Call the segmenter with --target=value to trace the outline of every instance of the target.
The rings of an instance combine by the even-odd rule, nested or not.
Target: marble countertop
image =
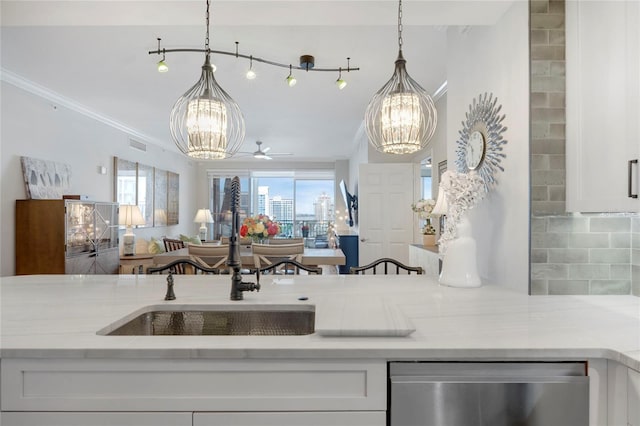
[[[229,302],[230,277],[204,276],[175,276],[176,301],[163,301],[166,285],[164,276],[126,275],[100,276],[49,275],[40,276],[2,277],[0,283],[1,309],[0,357],[115,358],[308,358],[361,358],[399,360],[552,360],[595,358],[612,359],[640,371],[640,298],[632,296],[531,296],[495,286],[467,289],[444,287],[424,276],[376,276],[344,275],[298,276],[276,283],[264,276],[260,293],[245,293],[245,301]],[[179,306],[217,304],[251,305],[256,304],[314,304],[316,311],[316,333],[304,336],[103,336],[95,333],[144,307],[168,304]]]

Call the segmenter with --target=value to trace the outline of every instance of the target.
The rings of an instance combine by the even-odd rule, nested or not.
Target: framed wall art
[[[27,199],[61,199],[63,195],[67,193],[70,188],[71,168],[68,164],[22,156],[21,161]]]

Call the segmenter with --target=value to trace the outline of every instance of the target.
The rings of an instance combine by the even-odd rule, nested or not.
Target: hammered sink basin
[[[260,305],[239,307],[226,305],[213,306],[190,306],[177,309],[163,305],[145,308],[142,313],[135,314],[131,319],[125,318],[98,332],[97,334],[111,336],[188,336],[267,335],[271,336],[296,335],[306,335],[314,333],[315,317],[315,307],[311,305]]]

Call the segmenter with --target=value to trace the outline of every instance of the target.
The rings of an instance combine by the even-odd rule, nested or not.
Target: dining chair
[[[164,247],[166,252],[174,251],[185,247],[185,245],[184,241],[177,239],[163,238]]]
[[[301,263],[303,252],[304,254],[304,243],[296,243],[292,244],[282,244],[278,245],[264,244],[252,244],[252,252],[254,260],[254,266],[257,270],[262,267],[267,266],[282,260],[294,260],[299,263]]]
[[[253,240],[249,237],[240,237],[239,240],[239,245],[244,246],[249,246],[252,244]],[[223,245],[227,245],[230,243],[229,239],[231,238],[224,236],[222,237],[221,238],[220,243]]]
[[[211,268],[216,268],[225,273],[227,269],[225,264],[228,258],[229,250],[229,245],[188,245],[188,254],[193,258],[196,258],[205,265]]]
[[[258,284],[260,281],[260,276],[268,273],[277,274],[284,271],[285,274],[290,273],[298,275],[301,269],[309,274],[322,275],[322,267],[317,267],[304,265],[295,260],[289,259],[284,259],[263,267],[261,267],[256,269],[256,280]]]
[[[349,272],[351,274],[360,274],[365,275],[367,271],[371,271],[374,275],[378,273],[378,266],[383,265],[383,275],[393,274],[393,272],[389,272],[389,265],[392,265],[391,268],[395,268],[395,274],[400,275],[402,270],[408,273],[409,275],[414,272],[419,275],[423,274],[423,267],[416,267],[408,266],[392,258],[381,258],[367,265],[359,267],[350,267]]]
[[[195,258],[186,258],[184,259],[178,259],[163,265],[156,266],[147,268],[146,273],[149,274],[156,274],[154,273],[162,274],[165,272],[169,274],[183,275],[184,274],[219,274],[220,270],[217,268],[212,268]]]
[[[297,238],[275,238],[269,239],[269,245],[277,245],[296,244],[303,244],[305,240],[301,237]]]

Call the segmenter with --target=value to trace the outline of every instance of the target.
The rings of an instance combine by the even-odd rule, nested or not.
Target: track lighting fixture
[[[250,56],[250,65],[249,69],[246,74],[246,78],[250,80],[252,80],[256,78],[256,74],[253,70],[252,68],[253,64],[253,58],[254,57]]]
[[[298,82],[292,72],[293,68],[308,71],[341,72],[343,68],[316,68],[313,55],[300,55],[300,66],[280,63],[250,55],[240,54],[238,48],[239,42],[235,43],[235,52],[213,50],[209,48],[210,0],[206,0],[206,33],[204,49],[183,48],[167,49],[161,47],[161,38],[157,38],[158,44],[157,50],[147,52],[158,55],[162,54],[162,58],[157,64],[158,72],[169,71],[164,54],[175,52],[198,52],[206,54],[199,81],[174,103],[170,116],[170,128],[172,137],[180,150],[189,156],[198,159],[223,159],[233,156],[238,150],[244,138],[245,130],[244,118],[238,105],[218,84],[214,78],[215,66],[211,62],[211,54],[226,55],[249,59],[249,67],[245,77],[250,80],[255,79],[256,74],[253,70],[253,61],[284,68],[290,68],[286,81],[291,88]],[[347,65],[347,72],[360,70]]]
[[[168,66],[165,61],[165,53],[163,48],[162,54],[162,58],[157,64],[157,66],[158,72],[163,73],[168,71]],[[158,42],[158,50],[160,50],[160,46],[161,38],[157,38]]]
[[[290,64],[290,70],[289,74],[286,79],[287,84],[291,87],[295,86],[297,82],[296,78],[292,75],[292,67]]]
[[[339,76],[335,83],[337,87],[341,90],[345,88],[347,86],[347,82],[344,79],[343,80],[341,74],[342,70],[340,67],[339,72]]]

